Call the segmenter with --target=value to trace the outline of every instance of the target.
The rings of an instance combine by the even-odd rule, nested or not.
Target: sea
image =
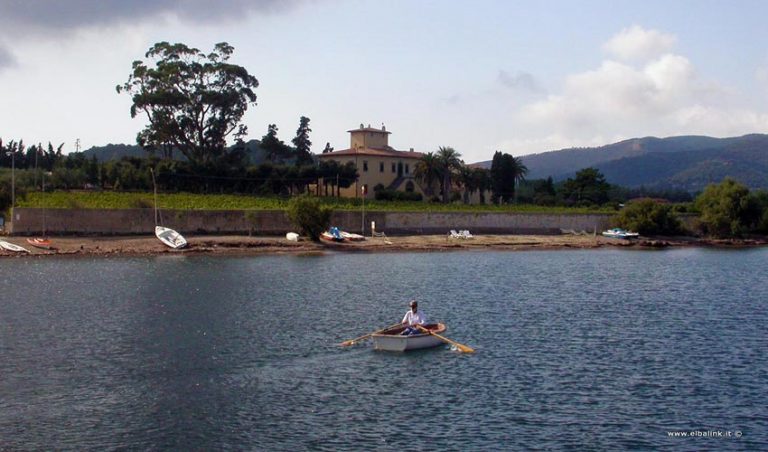
[[[9,258],[0,260],[0,450],[235,450],[278,451],[459,450],[768,450],[768,248],[734,249],[685,248],[662,250],[609,249],[483,252],[339,253],[317,255],[94,257]],[[406,353],[375,351],[367,340],[348,348],[338,344],[400,321],[413,298],[429,319],[447,324],[446,337],[476,349],[474,354],[461,353],[449,345]]]

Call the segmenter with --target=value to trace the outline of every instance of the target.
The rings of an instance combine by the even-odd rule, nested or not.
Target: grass
[[[25,199],[17,199],[17,207],[25,207],[59,209],[83,208],[88,209],[109,209],[154,208],[153,193],[117,192],[56,191],[51,193],[29,192]],[[532,205],[468,205],[457,203],[445,204],[437,203],[394,201],[365,201],[365,211],[438,212],[505,212],[561,214],[566,213],[616,213],[612,208],[598,208],[552,207]],[[244,195],[227,195],[175,193],[171,194],[158,194],[158,207],[162,209],[195,210],[283,210],[287,208],[289,198],[271,197],[260,197]],[[335,210],[360,210],[362,205],[361,200],[346,198],[323,198],[324,202]]]

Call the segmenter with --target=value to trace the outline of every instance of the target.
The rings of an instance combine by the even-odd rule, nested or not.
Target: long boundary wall
[[[371,221],[375,222],[377,231],[392,235],[419,234],[444,234],[451,230],[467,229],[474,233],[537,234],[559,234],[563,230],[585,231],[590,232],[603,230],[608,227],[611,215],[607,214],[492,213],[450,212],[431,213],[426,212],[365,212],[365,233],[369,236]],[[53,209],[15,208],[8,230],[13,235],[31,235],[45,233],[56,235],[116,235],[153,234],[155,222],[153,209],[120,209],[108,210],[86,209]],[[281,235],[294,229],[283,211],[252,211],[232,210],[216,211],[194,210],[162,210],[162,224],[187,234],[234,234]],[[363,219],[361,212],[351,211],[338,211],[333,213],[332,224],[351,232],[360,232]]]

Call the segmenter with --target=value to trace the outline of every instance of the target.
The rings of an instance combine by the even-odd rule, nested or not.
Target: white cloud
[[[613,57],[626,61],[646,61],[657,57],[673,50],[677,40],[676,36],[656,30],[647,30],[637,25],[624,29],[603,45],[603,50]]]
[[[567,76],[560,91],[545,98],[525,105],[517,111],[514,123],[530,137],[544,137],[531,139],[519,138],[507,143],[524,148],[526,152],[540,152],[564,147],[601,145],[629,138],[652,135],[659,136],[698,134],[717,136],[731,136],[768,130],[768,112],[754,111],[735,102],[734,90],[713,81],[701,79],[690,60],[684,56],[672,53],[658,53],[674,44],[674,36],[656,31],[647,32],[638,26],[613,37],[605,46],[625,55],[656,55],[641,62],[607,59],[596,69]],[[756,75],[768,85],[768,69]],[[551,146],[535,148],[547,144]]]

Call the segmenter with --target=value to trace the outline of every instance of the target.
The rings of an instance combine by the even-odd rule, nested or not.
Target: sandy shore
[[[25,247],[30,253],[15,253],[0,249],[0,257],[60,255],[151,255],[172,253],[177,254],[201,254],[248,255],[270,253],[310,254],[342,251],[353,252],[434,251],[469,250],[513,250],[618,247],[641,248],[660,248],[680,246],[756,246],[768,244],[768,240],[737,240],[667,239],[644,239],[629,241],[612,239],[596,236],[561,235],[557,236],[535,235],[480,235],[470,239],[457,239],[442,235],[428,235],[375,238],[369,238],[364,241],[334,244],[312,242],[308,240],[293,242],[279,237],[218,236],[205,235],[201,236],[186,236],[190,246],[182,250],[171,250],[152,236],[100,237],[50,237],[53,249],[47,250],[33,247],[22,237],[1,237],[5,241]]]

